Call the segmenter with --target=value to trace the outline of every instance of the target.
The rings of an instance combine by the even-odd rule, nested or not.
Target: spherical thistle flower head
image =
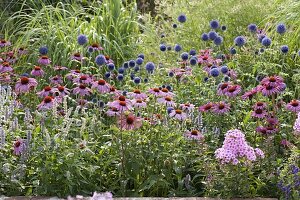
[[[136,62],[137,65],[142,65],[142,64],[144,60],[145,59],[143,59],[139,57],[138,57],[135,62]]]
[[[285,24],[281,24],[283,23],[279,24],[278,24],[276,28],[277,33],[282,34],[284,34],[286,32],[286,28]]]
[[[182,48],[179,44],[175,44],[174,49],[177,53],[178,52],[182,50]]]
[[[249,24],[248,26],[248,30],[253,33],[256,33],[257,29],[257,25],[255,24]]]
[[[272,41],[271,40],[270,38],[266,37],[264,37],[261,42],[263,46],[264,44],[265,47],[269,47],[270,46]]]
[[[123,68],[125,68],[125,69],[129,68],[129,66],[128,62],[124,62],[123,64]]]
[[[213,29],[218,29],[220,25],[219,26],[219,21],[217,20],[213,20],[211,21],[210,22],[210,27]]]
[[[228,28],[224,25],[222,25],[221,28],[222,31],[226,31],[227,29]]]
[[[137,72],[141,69],[140,68],[139,66],[135,66],[134,69],[135,72]]]
[[[219,36],[217,36],[214,40],[214,44],[218,46],[222,44],[223,40],[223,37]]]
[[[133,80],[135,84],[139,84],[141,82],[141,78],[137,77],[136,76]]]
[[[283,45],[283,47],[282,45],[280,49],[283,54],[284,54],[288,53],[289,49],[287,45]]]
[[[121,81],[125,78],[124,77],[123,74],[118,74],[117,77],[118,80]]]
[[[123,74],[124,74],[125,70],[125,68],[123,67],[121,67],[118,69],[118,73]]]
[[[170,91],[172,91],[172,86],[171,85],[167,85],[166,88],[167,89]]]
[[[138,57],[144,59],[145,59],[144,53],[143,55],[142,53],[137,56]]]
[[[136,65],[135,60],[131,60],[128,62],[130,68],[131,67],[135,67],[135,63]]]
[[[169,114],[175,109],[173,107],[167,107],[167,113]]]
[[[176,23],[175,23],[171,26],[175,29],[178,27]]]
[[[46,55],[48,53],[48,49],[47,46],[43,46],[39,48],[39,53],[42,55]]]
[[[181,23],[185,23],[187,19],[185,14],[180,14],[177,19],[179,23],[180,22]]]
[[[234,54],[238,53],[237,52],[235,48],[230,48],[229,52],[230,50],[230,54],[234,55]]]
[[[268,36],[264,35],[262,35],[262,34],[258,36],[258,39],[261,44],[262,42],[262,40],[266,37]]]
[[[215,31],[210,31],[208,34],[210,40],[214,40],[218,35]]]
[[[208,41],[209,39],[209,35],[207,33],[203,33],[201,36],[201,39],[204,41]]]
[[[172,50],[172,47],[171,46],[167,46],[167,50],[170,51]]]
[[[198,61],[196,57],[192,57],[190,60],[190,64],[193,66],[197,64]]]
[[[210,75],[214,77],[220,76],[219,75],[219,69],[218,68],[214,68],[210,70]]]
[[[109,63],[107,66],[109,70],[109,71],[113,71],[115,69],[115,65],[113,63]]]
[[[174,72],[172,71],[171,70],[168,74],[169,77],[173,77],[174,76]]]
[[[191,49],[189,52],[189,55],[194,56],[196,55],[196,50],[195,49]]]
[[[81,34],[77,37],[77,41],[79,45],[85,45],[88,41],[87,36],[82,34]]]
[[[166,51],[167,48],[165,44],[160,44],[160,49],[162,52]]]
[[[95,63],[99,66],[104,65],[106,63],[106,59],[104,55],[101,54],[99,55],[95,58]]]
[[[187,52],[183,52],[181,55],[181,59],[184,61],[188,60],[189,54]]]
[[[235,38],[234,41],[235,45],[240,47],[243,46],[246,42],[245,37],[241,36],[239,36]]]
[[[222,66],[220,70],[223,74],[227,74],[228,70],[228,68],[225,64],[224,66]]]

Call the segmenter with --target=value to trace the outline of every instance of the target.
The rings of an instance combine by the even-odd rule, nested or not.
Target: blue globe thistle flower
[[[137,65],[141,65],[142,64],[144,60],[142,58],[138,57],[135,62],[136,62]]]
[[[182,48],[179,44],[175,44],[174,49],[177,53],[178,52],[182,50]]]
[[[232,47],[232,49],[231,47],[229,51],[231,52],[229,53],[233,55],[237,53],[236,49]]]
[[[224,24],[223,26],[222,24],[221,29],[223,31],[227,30],[227,28]]]
[[[189,54],[187,52],[183,52],[181,55],[181,59],[185,61],[188,60]]]
[[[144,59],[145,59],[145,58],[144,54],[139,54],[137,57]]]
[[[174,75],[174,71],[173,73],[172,71],[168,73],[168,75],[169,77],[173,77]]]
[[[191,49],[189,53],[191,56],[197,55],[196,54],[196,50],[195,49]]]
[[[164,52],[164,50],[165,52],[167,48],[165,44],[160,44],[160,50]]]
[[[243,36],[239,36],[235,38],[234,41],[235,45],[240,47],[244,45],[246,41],[244,37]]]
[[[265,35],[259,35],[258,39],[261,44],[262,42],[262,40],[267,36]]]
[[[224,74],[226,74],[228,71],[228,67],[225,65],[221,67],[220,71]]]
[[[166,85],[163,84],[161,87],[164,88],[166,88]]]
[[[182,23],[186,22],[187,18],[186,19],[186,15],[182,14],[177,17],[179,18],[177,18],[180,23]]]
[[[77,41],[79,45],[83,45],[87,43],[88,41],[87,36],[82,34],[81,34],[77,37]]]
[[[281,52],[285,54],[288,53],[289,49],[287,45],[283,45],[282,47],[281,45],[281,49],[280,47]]]
[[[111,76],[110,72],[106,72],[104,76],[106,77],[104,78],[109,78]]]
[[[172,91],[172,86],[168,85],[167,84],[166,89],[169,89],[167,90]]]
[[[90,46],[89,48],[88,46],[88,53],[93,53],[94,52],[94,48]]]
[[[132,72],[130,75],[131,80],[134,80],[135,76],[136,75]]]
[[[283,24],[278,24],[276,28],[277,33],[282,34],[284,34],[286,31],[286,26]]]
[[[148,81],[148,79],[146,77],[144,80],[144,83],[147,83]]]
[[[99,101],[95,98],[94,97],[91,101],[94,103],[97,103]]]
[[[162,87],[160,85],[159,90],[162,90]]]
[[[207,33],[203,33],[201,36],[201,39],[204,41],[208,41],[209,39],[209,35]]]
[[[155,68],[155,64],[152,62],[148,62],[147,64],[146,62],[145,69],[146,69],[148,73],[153,73],[153,72]]]
[[[219,68],[215,65],[211,66],[211,68],[209,69]]]
[[[115,69],[115,65],[113,63],[109,63],[107,66],[109,70],[109,71],[113,71]]]
[[[230,77],[228,76],[224,76],[224,80],[225,82],[229,82],[230,81]]]
[[[175,30],[178,26],[177,25],[177,24],[174,23],[172,26]]]
[[[172,107],[168,107],[167,109],[167,113],[169,114],[175,109]]]
[[[135,72],[137,72],[141,69],[140,68],[139,66],[135,66],[134,69]]]
[[[223,40],[224,39],[220,36],[217,36],[214,40],[214,44],[218,46],[222,44]]]
[[[248,30],[251,32],[255,33],[257,30],[257,25],[255,24],[249,24],[248,26]]]
[[[216,29],[219,28],[219,22],[217,20],[214,20],[210,21],[210,26],[212,29]]]
[[[23,77],[29,77],[29,74],[28,73],[24,73],[19,76]]]
[[[214,68],[210,70],[210,75],[214,77],[220,76],[219,75],[219,70],[216,68]]]
[[[122,93],[123,96],[126,96],[127,95],[127,91],[125,89]]]
[[[167,48],[168,51],[172,50],[172,48],[173,47],[169,46]]]
[[[209,77],[205,77],[203,81],[206,82],[209,80]]]
[[[95,63],[100,66],[106,63],[106,59],[104,55],[101,54],[99,55],[95,58]]]
[[[167,36],[164,34],[165,33],[161,34],[161,36],[159,37],[164,38]]]
[[[125,68],[124,67],[120,67],[118,70],[119,75],[120,74],[124,74],[125,70]]]
[[[260,48],[260,53],[262,53],[266,50],[264,48]]]
[[[139,84],[141,82],[141,78],[137,77],[135,77],[133,81],[134,81],[135,84]]]
[[[271,40],[270,38],[266,37],[265,36],[262,40],[261,44],[262,42],[262,46],[263,45],[267,47],[269,47],[270,46],[272,41]]]
[[[190,64],[193,66],[197,64],[198,61],[196,57],[192,57],[190,60]]]
[[[210,40],[214,40],[218,35],[215,31],[210,31],[208,34]]]
[[[48,52],[48,48],[45,46],[43,46],[39,48],[39,53],[42,55],[46,55]]]
[[[136,63],[135,62],[134,60],[130,60],[129,63],[128,63],[130,67],[134,67]]]
[[[118,80],[121,81],[125,78],[124,77],[123,74],[118,74],[117,77]]]
[[[129,68],[129,66],[128,62],[124,62],[123,65],[123,66],[125,69]]]
[[[105,104],[103,101],[100,100],[98,101],[97,102],[98,107],[103,108]]]
[[[300,56],[300,49],[298,52],[298,56]]]

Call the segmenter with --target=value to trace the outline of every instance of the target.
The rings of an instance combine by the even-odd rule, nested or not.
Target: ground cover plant
[[[291,7],[287,10],[285,1],[249,1],[245,4],[232,1],[215,3],[208,1],[158,1],[155,14],[140,14],[134,1],[105,0],[100,2],[92,1],[83,5],[75,2],[46,4],[42,2],[31,7],[27,6],[10,16],[3,25],[0,47],[0,193],[7,196],[28,195],[69,197],[79,195],[90,196],[94,199],[110,199],[114,196],[203,196],[229,198],[234,197],[277,197],[283,199],[300,199],[300,152],[299,148],[300,126],[299,73],[300,55],[298,39],[297,10],[300,6],[299,2],[290,0]],[[200,5],[205,5],[202,12],[198,11]],[[283,20],[286,13],[292,17]],[[208,12],[212,9],[219,12]]]

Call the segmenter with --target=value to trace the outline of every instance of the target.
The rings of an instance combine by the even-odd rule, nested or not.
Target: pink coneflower
[[[174,95],[174,93],[170,92],[167,88],[162,88],[161,91],[161,96],[164,97],[168,97],[166,96],[173,97]]]
[[[112,117],[116,116],[120,116],[120,113],[118,109],[114,107],[110,107],[110,109],[105,113],[109,116]]]
[[[225,96],[226,95],[229,97],[234,97],[240,93],[241,91],[241,86],[237,85],[232,85],[230,86],[229,86],[225,92]]]
[[[204,136],[203,135],[200,131],[196,130],[191,130],[193,131],[186,131],[184,134],[185,137],[189,139],[194,140],[202,141],[204,140]]]
[[[118,125],[120,129],[131,130],[137,129],[141,127],[142,125],[142,119],[139,117],[134,116],[134,115],[131,114],[127,116],[120,116],[119,118]]]
[[[75,53],[71,56],[71,60],[73,60],[82,61],[83,57],[80,53]]]
[[[83,99],[78,99],[77,101],[77,105],[83,108],[84,107],[88,107],[90,105],[87,100]]]
[[[159,98],[157,100],[158,103],[163,104],[169,107],[174,107],[175,105],[174,101],[173,101],[172,97],[167,97],[169,96],[165,97]]]
[[[49,65],[51,62],[52,61],[48,58],[49,57],[44,55],[40,57],[38,61],[39,64],[42,65]]]
[[[34,78],[22,77],[17,81],[15,88],[15,92],[18,94],[23,93],[25,93],[36,87],[38,83],[37,82]]]
[[[266,108],[267,104],[263,102],[256,102],[254,106],[253,107],[254,110],[258,109],[262,109]]]
[[[223,114],[229,111],[230,109],[230,104],[224,103],[225,102],[221,102],[213,104],[212,111],[217,114]]]
[[[266,133],[269,134],[273,134],[278,132],[279,130],[279,129],[273,126],[267,126],[266,129]]]
[[[264,135],[268,134],[267,133],[267,129],[266,128],[262,126],[258,126],[256,129],[256,132],[258,132]]]
[[[11,82],[11,78],[9,73],[4,73],[0,74],[0,83],[5,83],[6,84]]]
[[[283,138],[280,142],[280,146],[281,145],[286,148],[290,146],[291,146],[291,144],[288,140],[284,139]]]
[[[70,94],[70,90],[67,88],[63,86],[59,86],[56,88],[54,88],[54,92],[58,92],[60,97],[61,95],[63,97]]]
[[[147,107],[146,101],[145,103],[142,99],[133,99],[132,101],[133,107],[138,108],[143,108]]]
[[[4,63],[0,64],[0,73],[11,72],[13,72],[13,68],[11,66],[9,62],[2,62]]]
[[[284,81],[282,77],[276,76],[269,76],[271,77],[266,77],[262,79],[261,84],[263,85],[267,85],[276,86],[280,83],[284,83],[282,82]]]
[[[218,88],[217,94],[220,95],[224,95],[227,91],[228,87],[230,87],[230,84],[228,83],[223,83],[219,85]]]
[[[99,51],[104,49],[99,45],[100,44],[94,43],[92,45],[87,48],[91,48],[95,51]]]
[[[180,121],[184,121],[187,117],[186,112],[185,114],[182,110],[178,109],[176,110],[172,110],[169,115],[171,117],[173,117],[179,120]]]
[[[63,71],[69,69],[67,67],[61,66],[56,65],[54,68],[55,71]]]
[[[106,60],[106,64],[113,63],[115,62],[111,59],[110,60],[110,56],[106,55],[105,56]]]
[[[114,95],[114,97],[116,97],[120,96],[122,92],[119,90],[118,90],[113,86],[110,87],[110,92],[109,93]]]
[[[71,70],[70,73],[66,74],[66,78],[69,80],[74,80],[72,79],[81,75],[81,71],[77,69],[78,70]]]
[[[202,112],[206,112],[210,111],[213,106],[213,103],[210,102],[206,104],[199,107],[199,111]]]
[[[261,109],[257,109],[253,111],[252,110],[251,116],[254,117],[258,118],[262,118],[266,117],[267,114],[265,110]]]
[[[40,97],[45,97],[51,95],[49,94],[53,94],[53,89],[49,86],[45,86],[43,90],[39,92],[37,92],[37,95]]]
[[[279,124],[279,122],[277,118],[271,115],[267,116],[267,120],[266,118],[268,124],[271,126],[275,126]]]
[[[56,85],[61,85],[63,82],[62,77],[58,75],[55,76],[50,78],[50,83]]]
[[[261,92],[264,96],[272,96],[270,95],[276,94],[280,92],[279,88],[275,86],[272,86],[268,84],[269,85],[263,85],[259,87],[259,88]]]
[[[162,93],[160,89],[158,88],[152,88],[147,91],[151,94],[152,94],[157,97],[162,95]]]
[[[40,66],[35,66],[33,70],[31,71],[31,75],[39,77],[37,76],[41,76],[40,77],[44,76],[45,73]]]
[[[24,49],[26,48],[20,47],[18,50],[18,54],[21,55],[26,55],[28,52],[28,50]]]
[[[291,100],[291,102],[286,105],[286,109],[296,113],[300,112],[300,101],[298,100]]]
[[[256,88],[254,88],[251,90],[244,93],[241,97],[243,100],[252,99],[255,94],[257,94],[258,90],[257,86]]]
[[[4,40],[0,40],[0,47],[4,47],[9,46],[12,44],[8,41]]]
[[[99,93],[101,93],[101,94],[110,92],[110,87],[111,87],[105,80],[101,79],[100,80],[93,82],[92,87],[92,88],[96,88]]]
[[[26,147],[25,142],[21,139],[20,138],[18,139],[14,142],[14,149],[13,154],[18,156],[20,155],[25,151]]]
[[[278,76],[271,76],[269,77],[265,77],[261,82],[260,86],[258,87],[260,91],[261,91],[264,96],[271,96],[271,95],[279,93],[285,90],[286,86],[286,84],[284,83],[282,78]]]
[[[147,98],[148,97],[144,92],[143,94],[140,90],[136,89],[132,92],[130,92],[129,91],[128,96],[135,99],[142,99],[143,100]]]
[[[123,112],[128,110],[132,110],[132,108],[131,103],[121,100],[116,100],[116,101],[109,103],[108,102],[108,106],[117,108],[120,112]]]
[[[85,84],[80,84],[80,85],[74,88],[73,91],[74,94],[79,94],[81,96],[89,96],[91,94],[91,90],[84,85]]]
[[[43,111],[48,110],[52,108],[54,104],[54,98],[50,96],[46,96],[41,103],[37,106],[38,110],[39,110]]]
[[[80,84],[80,83],[89,85],[92,81],[92,79],[87,75],[82,75],[80,76],[79,76],[73,79],[73,82],[79,84]]]
[[[186,111],[190,112],[194,111],[195,106],[192,104],[187,103],[185,104],[180,104],[180,108],[184,111]]]

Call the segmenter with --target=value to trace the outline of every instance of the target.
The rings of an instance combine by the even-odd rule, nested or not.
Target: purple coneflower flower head
[[[40,66],[35,66],[33,70],[31,72],[32,77],[33,76],[40,77],[44,76],[45,73]]]
[[[237,85],[232,85],[230,86],[226,89],[225,94],[226,95],[229,97],[234,97],[238,95],[241,91],[241,86]]]
[[[38,83],[37,82],[34,78],[22,77],[17,81],[15,88],[16,95],[17,94],[24,93],[28,92],[36,87]]]
[[[113,196],[111,192],[100,193],[94,192],[92,198],[91,196],[91,200],[113,200]]]
[[[158,88],[152,88],[147,91],[151,94],[152,94],[157,97],[161,96],[162,94],[161,90]]]
[[[120,129],[131,130],[137,129],[141,127],[142,125],[142,119],[139,117],[137,117],[131,114],[127,115],[129,116],[125,116],[121,117],[120,115],[118,123]]]
[[[40,57],[38,61],[39,64],[42,65],[48,65],[52,62],[51,61],[48,57],[49,56],[44,55]]]
[[[57,75],[53,77],[48,78],[50,79],[50,83],[56,85],[61,85],[63,82],[62,77],[58,75]]]
[[[16,140],[14,144],[14,149],[13,154],[18,156],[20,155],[25,151],[26,147],[24,140],[19,138],[19,139]]]
[[[252,111],[251,115],[252,117],[261,118],[265,118],[267,114],[267,112],[265,110],[261,109],[254,109],[256,110]]]
[[[173,97],[176,95],[174,93],[169,91],[167,88],[162,88],[161,91],[161,96],[164,97],[168,96]]]
[[[256,102],[254,106],[253,105],[253,109],[265,109],[267,106],[267,104],[263,102]]]
[[[24,49],[26,48],[20,47],[18,50],[18,55],[21,55],[19,56],[24,55],[28,54],[28,50]]]
[[[2,39],[1,41],[0,39],[0,47],[6,47],[11,45],[12,44],[8,41]]]
[[[82,54],[81,54],[77,52],[78,53],[74,53],[71,57],[71,61],[72,60],[82,61],[83,57]]]
[[[60,85],[61,86],[59,86],[56,88],[54,88],[53,92],[58,92],[59,94],[59,96],[63,97],[70,94],[70,90],[69,89],[65,87]]]
[[[187,114],[182,111],[183,110],[178,109],[176,110],[172,110],[170,114],[169,115],[170,117],[174,117],[176,119],[180,121],[183,121],[187,119]]]
[[[217,114],[222,114],[227,113],[230,109],[230,104],[228,104],[224,102],[220,102],[213,104],[212,111]]]
[[[213,107],[213,103],[209,102],[209,103],[203,105],[199,107],[199,111],[202,112],[206,112],[210,111]]]
[[[85,45],[88,41],[87,36],[82,34],[81,34],[77,37],[77,41],[79,45]]]
[[[136,89],[132,92],[130,92],[129,91],[128,96],[135,99],[141,99],[143,100],[149,97],[144,93],[143,94],[140,90]]]
[[[225,95],[225,94],[230,86],[230,83],[226,82],[224,83],[222,83],[218,85],[218,89],[217,94],[220,95]]]
[[[106,93],[110,92],[110,88],[111,88],[110,84],[108,84],[105,80],[101,79],[100,80],[93,82],[92,86],[92,90],[94,88],[96,88],[97,91],[102,94],[105,93]]]
[[[129,102],[125,100],[124,101],[120,100],[115,100],[117,101],[114,101],[110,103],[107,104],[111,107],[114,107],[118,109],[121,113],[125,111],[132,110],[132,103],[129,99]]]
[[[251,89],[251,90],[244,93],[241,97],[244,101],[245,100],[250,99],[251,100],[256,93],[257,95],[258,89],[259,88],[255,88]]]
[[[63,71],[69,69],[67,67],[56,65],[54,68],[55,71]]]
[[[54,100],[55,101],[53,97],[49,96],[46,96],[41,103],[42,104],[40,104],[37,106],[38,110],[44,111],[48,110],[52,108],[54,104]]]
[[[91,94],[91,90],[87,87],[85,86],[87,85],[81,84],[80,85],[74,88],[73,91],[74,94],[79,94],[81,96],[89,96]]]
[[[43,98],[47,96],[49,96],[53,94],[53,89],[49,86],[45,86],[43,90],[39,92],[37,92],[37,94],[38,96]]]
[[[142,100],[144,99],[133,99],[132,102],[133,107],[138,108],[146,108],[147,106],[146,102],[144,101]]]
[[[66,78],[69,80],[72,80],[77,77],[81,75],[82,74],[80,70],[71,70],[70,73],[66,74]]]
[[[293,128],[296,135],[300,135],[300,111],[297,116],[297,118],[294,124]]]
[[[298,100],[291,100],[290,103],[289,102],[286,106],[286,109],[296,113],[299,113],[300,111],[300,101]]]
[[[120,116],[120,111],[116,108],[114,107],[110,107],[108,111],[107,110],[106,114],[111,117]]]
[[[87,48],[92,48],[94,52],[95,51],[99,51],[104,50],[99,44],[95,43],[92,44],[92,45]]]
[[[157,101],[158,103],[166,105],[168,107],[174,107],[175,106],[175,102],[173,101],[172,97],[166,96],[168,97],[162,97],[157,99]]]
[[[280,141],[280,145],[281,145],[286,148],[287,146],[288,148],[291,144],[288,140],[284,139],[283,139]]]
[[[272,76],[268,77],[265,77],[261,82],[260,86],[258,88],[262,93],[265,96],[270,96],[274,94],[280,93],[285,90],[286,86],[281,77],[277,76]]]
[[[202,141],[204,140],[204,136],[203,135],[200,131],[196,130],[190,130],[192,131],[187,131],[184,133],[184,137],[186,137],[188,139],[193,140]]]
[[[2,62],[4,63],[0,64],[0,73],[11,72],[13,72],[13,68],[11,66],[9,62]]]
[[[93,81],[91,77],[87,75],[83,74],[83,75],[77,77],[73,79],[73,82],[78,84],[82,84],[80,83],[85,84],[89,85],[92,81]]]
[[[195,105],[187,103],[185,104],[180,104],[180,108],[184,111],[193,112],[195,107]]]

